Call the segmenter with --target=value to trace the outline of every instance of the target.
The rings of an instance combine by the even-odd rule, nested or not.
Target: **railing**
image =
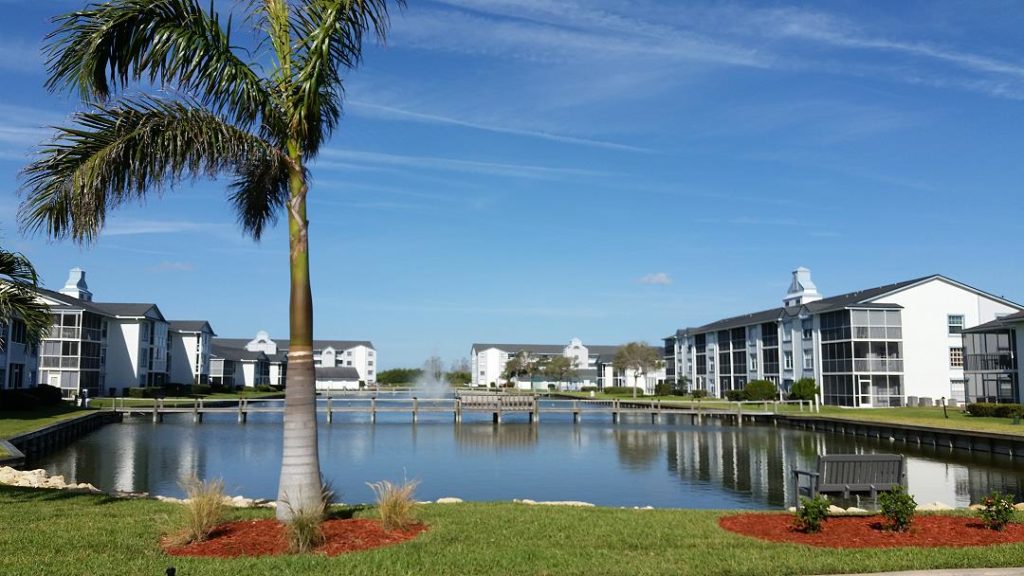
[[[854,370],[857,372],[903,372],[903,359],[854,359]]]
[[[50,331],[49,338],[78,339],[80,338],[80,328],[74,327],[51,326]]]
[[[1016,369],[1015,360],[1012,354],[970,354],[965,356],[965,371],[1011,371]]]
[[[40,367],[45,368],[79,368],[79,357],[74,357],[44,356],[40,358]]]

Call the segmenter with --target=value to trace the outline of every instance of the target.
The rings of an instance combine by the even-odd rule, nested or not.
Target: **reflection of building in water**
[[[538,426],[527,424],[505,424],[501,425],[481,424],[468,424],[460,423],[453,426],[453,432],[457,445],[464,449],[488,449],[501,450],[513,448],[517,449],[534,447],[538,440]]]
[[[1024,496],[1024,482],[1008,458],[989,454],[978,454],[838,436],[762,427],[735,428],[710,424],[701,428],[667,432],[667,462],[669,471],[686,481],[720,486],[734,492],[749,495],[752,500],[780,506],[787,505],[792,493],[792,472],[794,468],[814,470],[819,453],[901,453],[907,456],[909,490],[920,504],[939,501],[949,505],[964,506],[975,503],[994,490]]]
[[[631,469],[642,469],[651,468],[664,450],[665,443],[665,435],[658,432],[644,429],[614,429],[613,435],[617,449],[620,463]]]

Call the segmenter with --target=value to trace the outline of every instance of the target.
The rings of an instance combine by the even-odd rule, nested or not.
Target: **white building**
[[[169,382],[176,384],[208,384],[210,372],[211,346],[211,340],[216,335],[208,322],[201,320],[196,321],[170,321],[169,326],[170,350],[168,361]]]
[[[103,303],[94,301],[86,283],[84,271],[74,267],[64,288],[59,293],[39,288],[39,298],[51,307],[53,325],[49,335],[43,339],[39,351],[38,382],[61,388],[67,398],[78,395],[87,390],[90,395],[115,395],[131,387],[158,386],[167,382],[168,324],[157,306],[151,303]]]
[[[809,270],[799,267],[794,273],[782,307],[729,318],[695,328],[682,329],[664,340],[668,378],[721,397],[729,390],[742,389],[749,380],[762,379],[773,381],[786,391],[796,379],[812,378],[820,385],[824,403],[860,407],[905,405],[909,397],[964,399],[963,330],[1021,310],[1021,306],[938,274],[823,299],[812,281]]]
[[[655,385],[665,378],[664,368],[635,378],[631,370],[621,374],[611,365],[620,346],[584,345],[580,339],[574,338],[566,345],[524,344],[500,344],[478,343],[472,345],[471,356],[472,385],[480,387],[500,386],[505,382],[504,373],[509,359],[522,351],[537,360],[561,356],[572,359],[575,375],[567,382],[556,382],[539,373],[531,377],[522,377],[514,379],[517,389],[547,389],[549,385],[562,388],[575,389],[592,386],[603,388],[609,386],[639,386],[649,393],[653,393]]]
[[[234,385],[251,387],[261,384],[284,386],[287,369],[287,343],[282,345],[271,339],[268,332],[260,330],[252,340],[242,339],[214,338],[211,371],[218,371],[234,367],[239,369],[241,376],[233,377]],[[356,375],[354,387],[358,388],[360,382],[367,386],[375,385],[378,363],[377,352],[370,341],[314,340],[314,366],[328,368],[345,367],[355,369]],[[332,386],[336,389],[351,379],[351,371],[328,371],[322,373],[331,377],[322,384],[326,388]],[[266,362],[265,372],[259,362]],[[227,378],[222,374],[216,374],[221,378]],[[318,375],[318,386],[322,385]],[[229,363],[216,362],[220,359]],[[245,376],[251,372],[253,377]],[[262,361],[259,354],[263,354]]]
[[[966,398],[968,402],[995,402],[1024,403],[1024,392],[1021,388],[1020,373],[1020,359],[1024,357],[1024,312],[1004,316],[964,331],[964,352],[963,356],[966,385]]]
[[[36,377],[38,358],[38,347],[26,343],[26,328],[24,322],[16,318],[8,324],[0,324],[0,338],[2,342],[0,349],[0,389],[11,388],[29,388],[36,385]]]

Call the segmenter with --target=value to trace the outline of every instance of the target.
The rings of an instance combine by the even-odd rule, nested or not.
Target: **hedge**
[[[988,403],[976,403],[967,405],[966,411],[969,416],[985,417],[1010,418],[1024,415],[1024,405],[1018,404]]]
[[[128,389],[128,397],[133,398],[159,398],[164,396],[166,391],[161,387],[133,387]]]
[[[47,385],[40,385],[32,388],[0,390],[0,410],[19,411],[28,411],[43,407],[59,405],[63,399],[61,389]]]
[[[620,394],[633,394],[635,389],[638,395],[644,395],[643,389],[626,386],[608,386],[603,389],[604,393],[613,395]]]

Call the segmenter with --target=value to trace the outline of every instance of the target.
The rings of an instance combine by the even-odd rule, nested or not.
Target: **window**
[[[757,353],[752,351],[749,355],[749,359],[748,363],[750,371],[757,371]]]
[[[783,342],[787,342],[791,341],[792,337],[792,326],[788,321],[783,324]]]
[[[964,348],[960,347],[951,347],[949,350],[949,355],[950,367],[955,368],[964,368]]]
[[[26,327],[23,321],[15,319],[11,326],[11,341],[15,343],[19,343],[23,344],[26,343]]]
[[[812,319],[808,318],[802,320],[802,336],[804,340],[811,340],[813,337],[813,323]]]
[[[813,369],[813,357],[811,349],[803,349],[803,367],[805,370],[809,370]]]
[[[792,351],[784,351],[783,360],[783,368],[786,370],[792,370],[793,366],[793,355]]]
[[[948,315],[948,334],[958,334],[962,333],[964,326],[964,315]]]

